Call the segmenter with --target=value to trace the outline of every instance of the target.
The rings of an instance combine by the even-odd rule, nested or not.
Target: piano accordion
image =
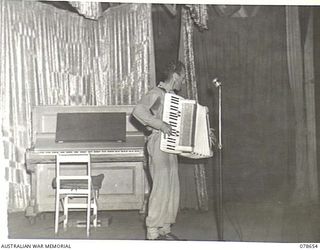
[[[166,136],[161,131],[160,149],[165,152],[176,154],[189,158],[197,159],[213,157],[213,151],[210,142],[209,133],[210,129],[208,112],[208,108],[199,104],[194,100],[188,100],[174,94],[166,93],[164,101],[163,117],[163,121],[171,125],[172,133],[170,136]]]

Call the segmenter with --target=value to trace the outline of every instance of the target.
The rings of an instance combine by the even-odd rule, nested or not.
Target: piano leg
[[[38,210],[36,202],[36,189],[37,185],[36,180],[36,173],[35,171],[31,171],[31,191],[29,204],[25,211],[25,215],[28,219],[30,223],[30,224],[34,224],[36,221],[36,217],[38,213]]]
[[[25,216],[28,218],[29,222],[31,225],[35,224],[36,220],[36,216],[34,215],[33,208],[29,206],[26,208],[26,212]]]

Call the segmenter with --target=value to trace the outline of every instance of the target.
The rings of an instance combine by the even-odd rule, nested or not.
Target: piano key
[[[170,116],[173,117],[179,117],[179,114],[170,112],[169,114],[169,118]]]
[[[179,105],[170,104],[170,106],[169,106],[171,109],[178,110],[179,106]]]
[[[174,120],[176,121],[178,118],[178,117],[170,115],[169,118],[169,119]]]
[[[179,103],[180,101],[174,98],[172,99],[170,99],[170,103]]]

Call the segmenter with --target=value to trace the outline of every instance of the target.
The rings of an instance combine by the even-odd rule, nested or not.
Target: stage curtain
[[[90,82],[84,80],[88,75],[89,65],[84,63],[89,61],[90,50],[94,53],[94,39],[86,36],[86,30],[94,30],[93,22],[83,22],[81,17],[76,14],[69,14],[51,6],[35,2],[17,1],[1,1],[1,43],[1,72],[0,77],[1,85],[1,118],[2,122],[1,133],[1,138],[4,149],[2,157],[1,167],[5,169],[5,177],[9,186],[8,211],[19,210],[26,208],[30,191],[30,180],[25,168],[25,149],[31,146],[31,108],[36,105],[69,105],[81,102],[86,102],[86,85]]]
[[[201,30],[208,29],[207,22],[208,24],[208,6],[204,4],[187,4],[185,5],[188,9],[189,15],[190,15],[195,25]]]
[[[218,128],[218,91],[210,86],[214,78],[218,78],[222,83],[222,160],[224,201],[283,201],[294,185],[292,178],[294,173],[293,160],[294,150],[293,146],[294,124],[292,112],[292,101],[287,70],[287,62],[285,12],[284,8],[269,6],[262,6],[255,17],[241,18],[220,17],[216,13],[212,5],[208,10],[209,19],[207,32],[194,29],[194,51],[199,101],[208,106],[210,111],[211,123],[214,127]],[[213,178],[217,179],[216,164],[213,159],[210,169]],[[217,181],[213,181],[210,190],[217,190]]]
[[[292,200],[296,203],[304,203],[310,201],[318,201],[318,188],[316,156],[316,144],[314,96],[314,84],[312,39],[312,15],[309,16],[308,25],[306,35],[306,39],[301,39],[301,33],[299,17],[299,7],[295,6],[286,6],[286,17],[287,51],[289,79],[291,90],[293,98],[295,119],[295,172],[294,176],[295,184],[292,196]],[[305,44],[301,43],[305,40]]]
[[[196,5],[188,5],[188,8],[182,8],[181,17],[181,26],[180,39],[179,56],[180,60],[185,64],[186,70],[186,78],[184,87],[183,87],[181,95],[187,99],[192,99],[198,101],[197,82],[195,68],[193,41],[193,30],[195,25],[201,25],[202,29],[206,24],[206,10],[205,6],[199,7]],[[179,165],[179,170],[181,182],[181,190],[182,188],[180,203],[180,208],[193,208],[203,210],[208,210],[208,198],[206,178],[207,178],[204,160],[193,160],[180,158]],[[190,198],[194,196],[194,199]]]
[[[96,20],[102,15],[102,10],[101,3],[99,2],[87,2],[73,1],[69,1],[69,2],[72,6],[76,8],[79,13],[80,14],[87,18],[93,19]]]
[[[25,166],[25,150],[31,146],[31,108],[36,105],[98,105],[135,104],[145,92],[155,84],[152,78],[154,74],[152,56],[153,47],[151,28],[151,17],[150,4],[134,4],[124,5],[102,17],[101,23],[84,18],[76,14],[61,10],[44,3],[32,1],[6,1],[0,1],[0,61],[1,148],[0,157],[2,170],[4,169],[6,182],[9,186],[8,203],[8,211],[23,210],[27,205],[30,192],[30,181]],[[107,15],[115,15],[113,20]]]
[[[153,38],[151,14],[151,4],[129,4],[127,5],[122,5],[108,9],[98,21],[99,42],[97,48],[99,57],[93,57],[94,68],[96,73],[94,96],[95,95],[97,105],[107,105],[134,104],[153,86],[155,86],[155,76]]]

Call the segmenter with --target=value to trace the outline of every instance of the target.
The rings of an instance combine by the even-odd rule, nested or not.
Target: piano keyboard
[[[143,156],[143,149],[135,149],[129,148],[131,149],[108,148],[109,149],[89,150],[81,150],[77,149],[69,150],[61,150],[57,151],[53,150],[42,150],[36,151],[38,150],[32,151],[35,153],[41,155],[48,155],[67,154],[82,154],[101,155],[124,155],[128,156],[132,155],[136,156],[140,155]]]

